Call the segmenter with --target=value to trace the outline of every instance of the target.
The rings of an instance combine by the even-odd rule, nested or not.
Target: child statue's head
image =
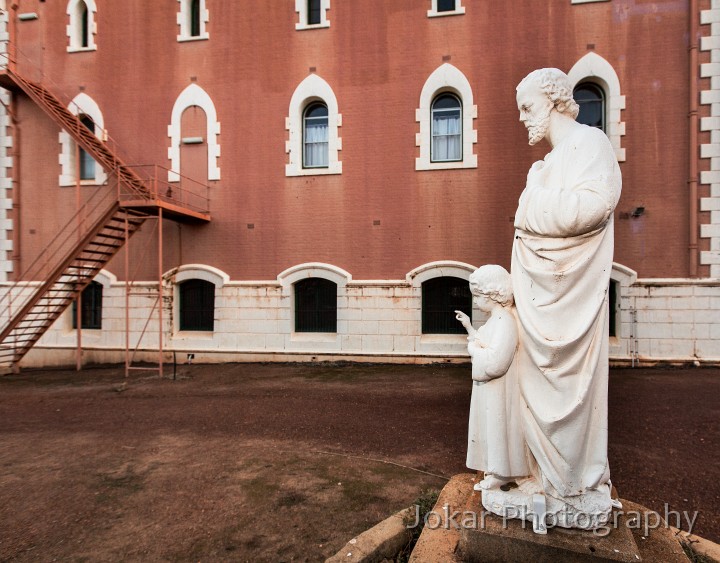
[[[480,267],[471,274],[469,279],[470,289],[473,295],[484,295],[503,306],[508,306],[513,304],[513,295],[512,282],[509,272],[499,265],[489,264]]]

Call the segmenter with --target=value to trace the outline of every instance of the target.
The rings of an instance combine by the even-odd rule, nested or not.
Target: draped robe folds
[[[573,505],[582,504],[579,497],[609,481],[607,453],[608,310],[607,293],[613,257],[613,212],[621,193],[621,176],[614,152],[607,137],[599,130],[582,125],[577,127],[542,160],[532,166],[516,214],[511,272],[520,332],[520,345],[517,355],[517,366],[523,410],[523,429],[527,445],[537,464],[535,476],[548,494]]]
[[[515,357],[518,344],[517,323],[512,306],[507,306],[498,311],[494,312],[484,326],[480,327],[468,347],[472,362],[473,384],[469,420],[468,445],[466,465],[470,468],[483,471],[501,477],[510,478],[527,476],[529,471],[523,437],[517,388],[517,373]]]

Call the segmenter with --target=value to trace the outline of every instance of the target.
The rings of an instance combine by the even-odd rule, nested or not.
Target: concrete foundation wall
[[[351,280],[338,284],[338,310],[337,333],[294,333],[293,285],[286,280],[251,282],[223,281],[216,283],[214,332],[190,332],[177,330],[177,300],[174,295],[179,275],[168,276],[163,289],[163,335],[164,361],[172,361],[174,351],[178,362],[186,362],[189,352],[195,355],[195,362],[348,360],[413,363],[447,361],[468,361],[465,335],[433,335],[421,333],[421,282],[438,275],[462,275],[462,268],[448,264],[416,269],[404,280]],[[617,336],[610,339],[610,359],[617,362],[686,362],[719,363],[720,357],[720,280],[636,279],[632,271],[617,265],[613,270],[613,281],[618,284]],[[126,338],[125,284],[104,273],[95,279],[103,284],[102,330],[82,330],[83,361],[94,363],[123,362]],[[133,287],[129,300],[129,347],[138,349],[137,360],[158,361],[158,283],[147,282]],[[74,364],[77,339],[69,308],[24,359],[21,365],[37,367]],[[473,310],[473,323],[477,326],[485,321],[479,310]]]

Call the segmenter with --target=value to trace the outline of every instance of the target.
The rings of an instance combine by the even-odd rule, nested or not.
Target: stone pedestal
[[[615,511],[606,529],[594,532],[556,527],[549,528],[547,535],[534,534],[531,522],[516,519],[505,520],[483,509],[479,492],[472,491],[476,476],[472,474],[461,474],[452,478],[443,490],[409,561],[416,563],[431,562],[521,562],[525,563],[603,561],[635,562],[639,561],[688,562],[679,541],[663,522],[648,530],[644,529],[644,522],[635,515],[650,513],[649,509],[623,500],[623,509]]]

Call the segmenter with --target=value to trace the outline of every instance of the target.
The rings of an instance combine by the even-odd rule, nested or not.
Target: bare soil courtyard
[[[423,488],[442,488],[447,477],[464,470],[466,428],[471,386],[469,366],[310,365],[306,364],[180,365],[177,380],[161,379],[149,372],[137,372],[126,380],[122,366],[81,371],[29,371],[0,379],[0,560],[25,561],[45,560],[322,561],[358,533],[413,502]],[[610,459],[613,481],[622,496],[656,510],[699,511],[694,533],[720,542],[720,369],[614,369],[610,376]]]

